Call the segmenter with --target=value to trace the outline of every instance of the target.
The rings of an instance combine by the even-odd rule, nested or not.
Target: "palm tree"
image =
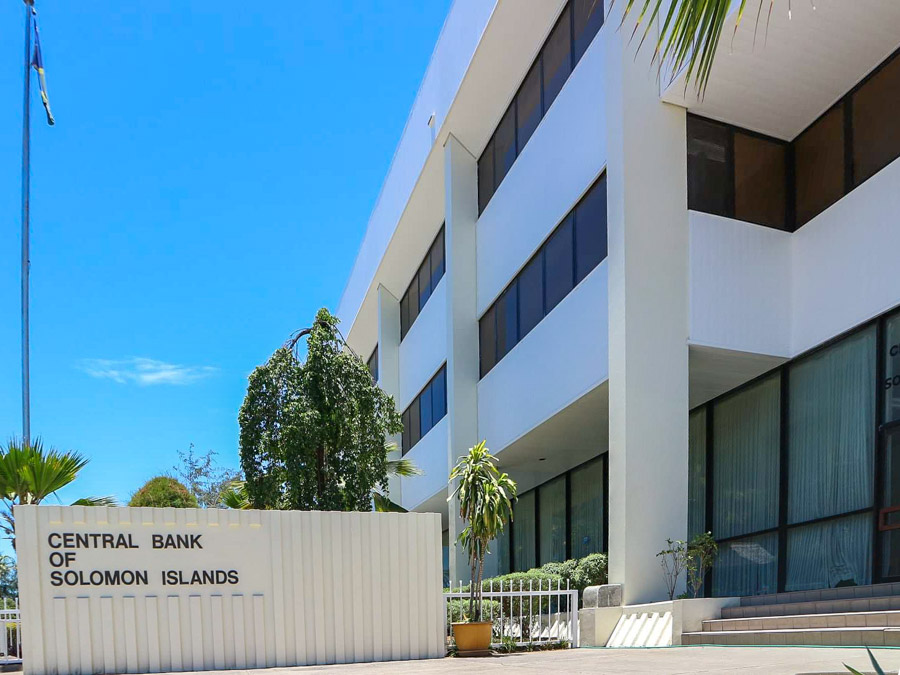
[[[695,81],[698,93],[702,95],[705,91],[724,25],[733,0],[671,0],[667,13],[661,14],[665,0],[626,0],[620,27],[637,4],[640,9],[631,37],[636,35],[643,23],[644,28],[640,43],[647,38],[656,19],[660,18],[661,24],[652,59],[660,68],[668,59],[672,59],[672,72],[677,73],[687,64],[686,82]],[[741,0],[734,29],[736,34],[749,0]],[[758,27],[766,0],[758,0],[756,23]],[[766,27],[776,0],[768,0]],[[787,0],[789,12],[791,0]]]
[[[482,441],[461,458],[451,472],[450,479],[459,481],[448,501],[458,496],[460,517],[467,525],[457,539],[467,549],[471,570],[469,617],[477,623],[481,618],[483,563],[490,542],[502,533],[506,523],[512,520],[512,500],[516,499],[517,489],[516,483],[505,473],[500,473],[495,466],[496,460]]]
[[[75,480],[78,474],[90,461],[80,453],[73,451],[62,452],[52,448],[45,450],[39,438],[29,444],[14,438],[8,442],[6,448],[0,448],[0,497],[3,503],[0,528],[15,544],[15,528],[13,506],[23,504],[38,504]],[[72,505],[107,506],[116,504],[113,497],[87,497],[78,500]]]

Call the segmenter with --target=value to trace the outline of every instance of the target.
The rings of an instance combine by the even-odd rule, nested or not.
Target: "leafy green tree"
[[[131,507],[162,507],[185,508],[199,508],[198,500],[188,489],[188,488],[177,480],[169,476],[158,476],[151,479],[134,494],[127,505]]]
[[[467,524],[457,539],[467,550],[471,571],[471,578],[469,602],[469,615],[476,622],[481,620],[483,563],[485,555],[489,552],[489,543],[504,532],[505,524],[513,519],[512,502],[517,496],[517,484],[505,473],[500,473],[495,466],[496,461],[483,441],[470,449],[468,454],[460,458],[450,474],[450,480],[458,482],[448,501],[458,497],[460,518]]]
[[[46,450],[39,438],[29,443],[14,438],[8,442],[5,448],[0,448],[0,495],[3,505],[0,528],[15,546],[15,528],[13,506],[21,504],[39,504],[74,481],[89,461],[84,455],[73,451],[62,452],[52,448]],[[87,497],[77,500],[74,505],[99,506],[116,505],[113,497]]]
[[[672,72],[678,73],[686,64],[686,83],[694,79],[699,95],[705,91],[732,0],[624,0],[625,6],[621,21],[622,25],[636,5],[640,8],[632,34],[636,35],[644,24],[641,43],[653,32],[655,19],[660,20],[652,61],[659,65],[671,59],[673,66]],[[776,0],[758,0],[755,16],[757,29],[763,16],[764,5],[768,4],[765,20],[766,28]],[[736,33],[748,4],[748,0],[741,0],[734,29]]]
[[[387,460],[385,452],[385,438],[401,432],[402,424],[393,399],[377,386],[364,362],[347,348],[338,330],[338,320],[325,309],[320,309],[312,327],[301,332],[288,344],[278,350],[250,375],[247,393],[239,414],[241,462],[248,498],[254,508],[317,510],[371,510],[373,489],[387,490]],[[299,360],[294,350],[300,337],[308,337],[306,362]]]
[[[0,599],[4,600],[18,597],[18,590],[17,569],[15,560],[10,556],[4,555],[0,555]]]
[[[195,453],[192,443],[186,452],[178,450],[179,464],[173,467],[174,477],[184,484],[195,497],[199,505],[204,508],[221,506],[225,494],[234,482],[241,480],[241,472],[220,466],[216,458],[218,453],[210,449],[205,453]]]

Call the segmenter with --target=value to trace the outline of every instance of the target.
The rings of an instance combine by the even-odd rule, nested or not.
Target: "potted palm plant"
[[[500,473],[496,467],[496,461],[483,441],[470,449],[467,455],[460,458],[450,475],[450,481],[457,481],[456,488],[449,499],[458,498],[460,518],[467,524],[457,539],[467,552],[471,574],[467,621],[452,623],[454,637],[460,656],[490,650],[492,622],[481,620],[482,600],[482,581],[484,557],[489,551],[489,543],[504,531],[506,523],[512,520],[512,502],[516,497],[516,483],[505,473]]]

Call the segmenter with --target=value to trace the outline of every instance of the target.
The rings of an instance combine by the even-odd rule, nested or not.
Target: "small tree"
[[[687,544],[687,551],[688,563],[686,568],[688,584],[693,597],[697,598],[701,591],[706,574],[711,568],[718,553],[718,545],[710,532],[695,535]]]
[[[151,479],[134,494],[127,505],[131,507],[149,507],[198,508],[199,504],[195,496],[180,482],[170,476],[158,476]]]
[[[216,458],[218,453],[210,449],[205,453],[195,453],[193,444],[190,444],[187,453],[178,449],[180,463],[173,467],[174,477],[187,487],[190,492],[195,496],[199,505],[204,508],[221,506],[225,494],[235,482],[241,480],[241,472],[220,466]]]
[[[239,414],[241,463],[245,476],[246,491],[253,508],[359,511],[371,511],[374,489],[387,490],[388,469],[384,439],[402,431],[402,423],[392,397],[380,389],[363,361],[348,349],[338,330],[338,319],[321,308],[312,327],[302,331],[251,374],[245,399]],[[302,363],[294,351],[301,337],[308,337],[306,361]]]
[[[460,458],[450,475],[450,480],[458,482],[449,500],[457,496],[459,503],[459,516],[467,524],[457,539],[467,550],[471,573],[469,608],[469,617],[477,622],[481,620],[483,563],[485,555],[489,552],[489,543],[503,532],[507,522],[512,520],[512,500],[516,499],[517,485],[506,473],[500,473],[495,466],[496,461],[483,441],[469,450],[468,454]]]
[[[687,545],[683,540],[673,540],[669,538],[667,540],[667,547],[657,554],[660,561],[666,584],[669,600],[673,600],[679,579],[681,575],[687,567],[689,562],[688,556]]]

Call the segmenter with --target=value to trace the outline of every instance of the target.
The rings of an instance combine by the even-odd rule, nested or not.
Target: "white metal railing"
[[[532,580],[527,583],[485,581],[482,596],[482,620],[492,622],[492,647],[523,646],[536,646],[564,642],[570,647],[578,647],[578,590],[570,589],[568,582],[563,586],[558,579],[555,584],[548,579],[545,585],[541,579],[537,584]],[[455,592],[452,582],[448,592],[444,593],[446,627],[445,634],[447,644],[451,645],[453,621],[462,621],[461,614],[468,612],[469,588],[460,581]]]
[[[3,627],[3,638],[0,638],[0,664],[21,661],[22,646],[21,641],[21,621],[18,598],[13,599],[0,599],[0,623]]]

